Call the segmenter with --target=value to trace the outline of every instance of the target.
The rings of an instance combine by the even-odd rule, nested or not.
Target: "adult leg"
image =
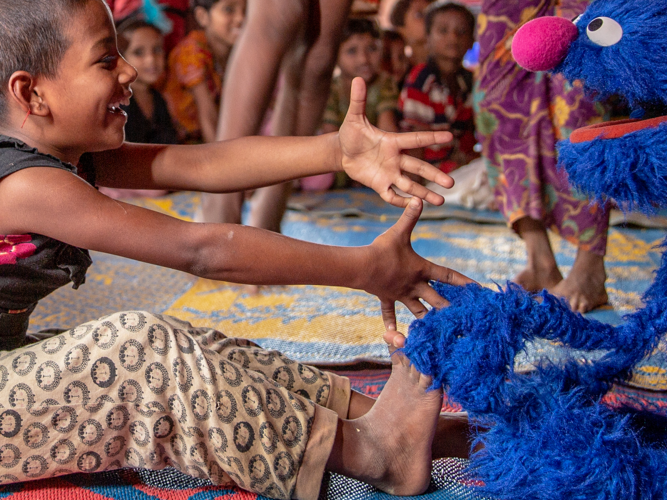
[[[561,282],[563,278],[558,268],[549,240],[547,231],[542,222],[525,216],[514,223],[514,229],[523,240],[526,246],[527,258],[527,266],[512,280],[530,291],[539,291],[545,288],[550,290]]]
[[[328,96],[331,79],[337,56],[343,26],[348,16],[352,0],[313,0],[310,6],[305,29],[298,43],[291,52],[284,66],[284,79],[279,98],[277,102],[273,131],[274,135],[290,135],[307,136],[315,134],[319,126]],[[250,223],[254,226],[265,228],[279,232],[280,226],[291,190],[291,182],[257,190],[253,198]]]
[[[329,94],[331,79],[336,62],[344,25],[348,17],[353,0],[319,0],[319,4],[315,3],[317,7],[320,20],[320,31],[312,46],[307,52],[303,67],[303,77],[300,84],[298,106],[296,117],[295,135],[304,136],[313,135],[319,127]]]
[[[230,56],[223,92],[217,139],[224,140],[254,135],[258,133],[270,101],[282,59],[289,48],[295,41],[301,25],[308,11],[308,0],[249,0],[248,5],[246,25]],[[231,193],[229,194],[202,194],[202,217],[205,222],[241,223],[241,209],[244,197],[243,193]]]
[[[577,255],[571,271],[563,281],[553,288],[552,293],[567,299],[572,310],[583,313],[587,312],[608,302],[608,295],[605,288],[606,274],[604,263],[604,255],[591,251],[586,250],[580,246],[577,251]]]

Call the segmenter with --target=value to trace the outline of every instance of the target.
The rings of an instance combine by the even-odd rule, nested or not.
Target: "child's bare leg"
[[[603,256],[586,250],[579,248],[572,269],[566,278],[553,288],[552,293],[565,298],[569,303],[573,311],[584,313],[608,303],[608,296],[605,287],[606,275]]]
[[[526,244],[527,258],[527,266],[512,280],[529,291],[539,291],[543,289],[551,289],[561,282],[563,278],[558,268],[548,237],[546,229],[541,222],[525,216],[514,224],[514,228]]]
[[[319,0],[320,31],[314,43],[307,53],[303,66],[303,76],[300,83],[298,106],[296,120],[295,135],[302,136],[313,135],[319,127],[329,94],[331,79],[341,41],[343,28],[350,11],[352,0]],[[311,14],[311,18],[318,17]],[[316,5],[318,0],[313,0]]]
[[[201,206],[195,215],[195,222],[221,223],[240,224],[242,219],[242,210],[244,199],[244,192],[230,193],[223,194],[201,193]]]
[[[256,190],[252,198],[252,207],[250,217],[248,222],[250,226],[261,228],[280,233],[281,231],[281,222],[286,209],[289,196],[291,192],[291,182],[266,187]]]
[[[307,11],[308,0],[249,0],[246,25],[230,56],[224,88],[217,134],[217,140],[225,140],[254,135],[258,133],[270,101],[282,59],[293,42],[293,34],[297,31]],[[226,222],[241,223],[240,214],[239,193],[225,194],[205,195],[206,201],[202,211],[203,220],[207,222]],[[215,211],[219,208],[223,211],[223,216]]]
[[[364,481],[386,492],[399,495],[413,495],[422,493],[429,485],[432,462],[431,446],[436,431],[442,400],[442,391],[427,391],[431,381],[412,367],[404,355],[397,353],[392,356],[392,373],[381,395],[367,414],[355,420],[339,420],[333,447],[327,463],[328,470]]]

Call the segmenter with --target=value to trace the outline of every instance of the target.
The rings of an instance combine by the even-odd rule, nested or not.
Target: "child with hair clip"
[[[112,16],[103,0],[0,0],[0,216],[0,387],[1,483],[10,483],[79,472],[92,472],[126,467],[173,468],[221,484],[234,484],[272,498],[317,498],[324,469],[360,479],[397,495],[422,493],[429,483],[432,457],[467,455],[467,419],[439,417],[442,393],[426,390],[431,382],[413,369],[402,354],[393,355],[393,373],[377,402],[351,390],[349,380],[284,358],[283,354],[166,316],[138,310],[112,314],[34,343],[26,336],[30,314],[38,301],[60,286],[83,284],[92,249],[188,272],[205,278],[252,284],[316,284],[359,288],[379,296],[385,326],[392,332],[396,327],[394,303],[401,300],[417,317],[427,313],[423,301],[436,308],[446,305],[428,282],[469,283],[464,276],[420,258],[410,246],[410,235],[421,212],[421,198],[437,204],[444,200],[404,175],[412,172],[450,188],[450,177],[400,151],[452,139],[449,133],[388,134],[373,127],[364,119],[364,80],[353,81],[350,111],[339,132],[315,137],[252,137],[204,145],[153,145],[124,143],[125,111],[137,73],[118,53]],[[119,188],[176,189],[221,192],[248,189],[330,171],[345,170],[351,177],[377,190],[386,201],[407,208],[397,223],[369,246],[345,248],[311,244],[252,227],[187,222],[111,199],[96,191],[95,185]],[[411,200],[397,196],[392,185],[413,196]]]
[[[170,52],[168,63],[168,76],[164,91],[164,95],[169,105],[169,109],[177,127],[180,143],[191,143],[214,142],[217,128],[219,107],[226,65],[233,46],[240,33],[245,15],[246,0],[193,0],[193,15],[200,28],[192,31]]]

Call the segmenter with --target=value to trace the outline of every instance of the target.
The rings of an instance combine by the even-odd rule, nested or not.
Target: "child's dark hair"
[[[153,30],[161,36],[164,35],[159,28],[140,17],[128,17],[117,25],[117,34],[118,48],[121,54],[122,54],[126,51],[130,44],[130,39],[133,33],[139,29],[144,28],[148,28]]]
[[[392,64],[391,52],[389,49],[393,42],[399,42],[405,44],[403,37],[397,32],[393,30],[384,30],[382,33],[382,42],[383,50],[381,63],[382,69],[388,72],[391,72]]]
[[[5,92],[11,75],[17,71],[25,71],[35,76],[39,75],[47,78],[56,77],[59,64],[71,44],[64,32],[64,21],[75,13],[84,8],[90,0],[0,0],[0,122],[3,118],[7,107]]]
[[[208,11],[220,0],[191,0],[192,8],[193,9],[197,7],[201,7]]]
[[[353,17],[348,19],[346,24],[344,27],[342,35],[342,42],[346,41],[353,36],[367,34],[376,39],[380,39],[380,31],[378,26],[375,21],[367,18],[359,18]]]
[[[394,5],[390,13],[390,22],[393,27],[396,28],[405,26],[405,17],[409,8],[414,0],[398,0]],[[433,1],[431,0],[427,0],[428,2]]]
[[[476,25],[476,17],[468,8],[461,4],[448,1],[438,1],[428,6],[425,12],[425,23],[426,33],[430,34],[434,21],[436,15],[452,11],[460,12],[465,18],[468,25],[471,36],[474,36]]]

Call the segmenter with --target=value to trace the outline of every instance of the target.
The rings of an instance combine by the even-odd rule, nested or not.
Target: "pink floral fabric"
[[[0,265],[6,264],[15,265],[18,259],[23,259],[33,255],[36,249],[35,245],[31,243],[32,239],[31,235],[3,235],[0,244]]]

